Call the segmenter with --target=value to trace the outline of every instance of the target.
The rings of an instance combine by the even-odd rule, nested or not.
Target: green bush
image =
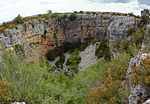
[[[24,58],[25,57],[25,53],[24,48],[22,45],[18,44],[17,46],[16,44],[14,48],[16,53],[20,58]]]
[[[49,15],[50,14],[52,13],[52,10],[49,10],[47,11]]]
[[[133,85],[144,84],[144,85],[148,85],[149,87],[150,83],[150,56],[148,56],[143,60],[142,61],[140,66],[132,66],[132,72],[131,81]]]
[[[59,13],[53,13],[49,16],[52,18],[55,18],[59,16]]]
[[[42,94],[40,91],[42,88],[43,81],[45,80],[45,77],[42,76],[46,76],[47,72],[48,74],[48,69],[46,65],[44,64],[35,63],[33,64],[27,64],[22,61],[13,54],[9,55],[8,54],[4,54],[4,59],[2,63],[0,63],[1,70],[0,71],[1,74],[0,75],[1,81],[5,82],[5,83],[7,87],[7,95],[5,95],[5,98],[8,98],[2,101],[0,98],[0,103],[5,104],[5,102],[10,102],[8,103],[15,101],[25,101],[25,102],[34,104],[40,100],[38,100],[39,98],[37,97],[42,97],[39,95]]]
[[[131,36],[135,31],[136,33],[136,29],[132,27],[133,28],[129,28],[127,32],[128,36]]]
[[[79,13],[76,11],[74,11],[74,13]]]
[[[140,12],[144,15],[141,16],[141,22],[145,24],[147,24],[150,19],[149,17],[150,13],[148,9],[144,9],[144,10]]]
[[[79,11],[79,13],[84,13],[84,11]]]
[[[102,60],[95,65],[89,68],[85,71],[80,72],[79,74],[75,76],[71,79],[68,77],[63,73],[52,73],[50,70],[50,66],[45,63],[41,62],[38,62],[26,63],[18,58],[13,54],[9,55],[5,52],[3,59],[4,59],[2,63],[0,63],[1,70],[0,71],[0,103],[3,104],[9,104],[16,101],[22,101],[27,103],[28,104],[86,104],[86,98],[88,95],[87,90],[92,86],[97,85],[97,83],[99,79],[99,75],[102,70],[104,66],[105,62]],[[74,61],[70,61],[73,63],[76,63],[75,59]]]
[[[75,14],[71,14],[69,17],[70,22],[71,21],[75,21],[77,17],[77,15]]]
[[[18,24],[23,23],[23,19],[22,16],[18,15],[15,19],[14,17],[13,23],[14,22]]]
[[[81,58],[78,56],[79,52],[79,50],[74,50],[74,52],[72,52],[68,60],[67,61],[67,65],[71,66],[70,67],[70,70],[76,73],[78,72],[77,68],[78,70],[78,65],[80,61]]]
[[[64,50],[60,48],[62,47],[57,47],[53,49],[50,49],[46,54],[46,58],[50,61],[54,61],[56,57],[60,56],[63,52],[62,50]]]
[[[144,38],[146,35],[146,33],[144,29],[143,28],[139,28],[136,30],[133,28],[132,28],[128,30],[128,35],[129,35],[131,39],[129,40],[126,39],[122,40],[115,40],[115,41],[111,43],[111,45],[113,49],[113,51],[118,52],[120,53],[125,52],[131,55],[132,56],[133,56],[141,49],[142,43],[144,39]]]
[[[127,102],[127,97],[128,97],[123,85],[124,85],[125,81],[126,72],[127,70],[128,64],[130,57],[128,54],[121,54],[121,55],[115,58],[110,60],[111,61],[105,64],[105,69],[104,67],[103,72],[100,73],[100,82],[98,86],[89,89],[90,93],[90,95],[87,99],[88,104],[126,104]]]
[[[0,33],[3,33],[6,29],[17,28],[17,24],[11,21],[12,22],[7,22],[5,23],[4,21],[3,25],[0,25]]]
[[[130,44],[131,43],[127,40],[125,39],[123,40],[117,40],[112,42],[111,45],[113,49],[113,51],[121,53],[123,52],[127,52],[128,48]]]
[[[137,46],[141,47],[143,39],[144,39],[144,36],[145,34],[143,29],[138,29],[136,32],[131,35],[131,42],[136,44]]]
[[[104,40],[100,41],[100,45],[99,45],[97,49],[96,47],[95,55],[99,58],[105,57],[104,58],[104,59],[109,61],[111,59],[111,55],[107,41],[108,40]]]
[[[80,51],[83,51],[89,44],[89,42],[85,42],[83,43],[79,42],[73,43],[67,42],[65,42],[60,46],[55,47],[57,48],[51,49],[47,52],[45,56],[46,56],[46,58],[50,61],[54,61],[56,57],[60,56],[65,53],[67,52],[71,52],[70,53],[74,51],[76,49]]]

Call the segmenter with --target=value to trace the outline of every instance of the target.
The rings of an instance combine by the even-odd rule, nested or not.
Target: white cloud
[[[0,0],[0,22],[1,24],[4,20],[5,21],[11,20],[19,14],[22,16],[29,16],[33,15],[47,12],[47,10],[51,10],[55,12],[63,12],[78,11],[82,10],[87,11],[107,11],[118,12],[122,12],[126,13],[133,12],[136,14],[140,14],[140,10],[145,7],[150,8],[148,5],[145,5],[139,4],[137,0],[130,0],[130,2],[124,3],[110,3],[92,2],[88,0]]]
[[[111,3],[109,2],[122,3],[126,3],[130,1],[128,0],[90,0],[88,1],[98,2]]]

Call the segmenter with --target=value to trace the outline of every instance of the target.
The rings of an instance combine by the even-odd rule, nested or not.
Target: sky
[[[109,12],[115,12],[130,13],[132,12],[137,15],[140,15],[140,11],[144,9],[144,8],[149,9],[150,9],[150,0],[0,0],[0,23],[12,20],[14,18],[19,14],[24,17],[29,16],[45,13],[49,10],[51,10],[54,12],[64,12],[83,11],[92,11]]]

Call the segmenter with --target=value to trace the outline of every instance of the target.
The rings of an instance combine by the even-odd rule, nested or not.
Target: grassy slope
[[[105,62],[104,60],[100,60],[97,64],[90,67],[88,69],[77,74],[71,79],[68,77],[63,73],[57,73],[57,74],[50,71],[50,66],[44,63],[35,62],[33,63],[27,64],[21,61],[13,55],[5,55],[4,59],[5,59],[3,63],[0,63],[1,68],[0,73],[0,102],[6,104],[15,101],[24,101],[31,104],[81,104],[85,104],[86,102],[86,98],[88,95],[88,88],[92,87],[93,86],[98,85],[99,77],[99,73],[100,74],[104,66]]]

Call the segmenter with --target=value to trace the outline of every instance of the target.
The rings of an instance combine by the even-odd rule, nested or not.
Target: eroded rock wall
[[[139,67],[141,71],[142,74],[143,72],[143,69],[139,66],[143,66],[141,64],[143,60],[145,60],[148,56],[149,58],[150,54],[148,53],[140,53],[134,57],[130,60],[129,65],[126,76],[127,80],[128,85],[127,83],[129,89],[128,89],[130,93],[129,97],[128,98],[129,104],[141,104],[141,102],[145,101],[148,97],[149,99],[150,93],[150,86],[146,84],[139,83],[136,85],[132,83],[132,78],[135,73],[134,68],[135,67]],[[146,73],[145,75],[147,75],[147,74],[145,71],[144,73]],[[137,69],[136,71],[138,71]]]
[[[69,18],[64,18],[62,22],[61,17],[65,14],[60,14],[56,17],[54,18],[50,18],[46,19],[44,18],[40,20],[33,19],[27,22],[23,22],[22,24],[18,25],[18,28],[10,29],[6,29],[5,32],[0,35],[0,42],[2,43],[5,48],[13,50],[16,48],[16,45],[21,45],[22,49],[27,57],[29,61],[32,60],[36,60],[44,57],[46,52],[50,49],[62,44],[64,42],[78,42],[78,41],[82,42],[89,38],[94,40],[96,41],[107,38],[106,37],[108,32],[111,38],[115,35],[115,38],[119,36],[122,37],[127,34],[125,34],[127,30],[127,29],[130,25],[134,25],[136,18],[128,16],[121,17],[126,14],[122,14],[104,13],[90,13],[88,14],[76,14],[76,19],[74,20],[69,20]],[[72,14],[67,14],[68,17]],[[113,24],[115,23],[116,25]]]

